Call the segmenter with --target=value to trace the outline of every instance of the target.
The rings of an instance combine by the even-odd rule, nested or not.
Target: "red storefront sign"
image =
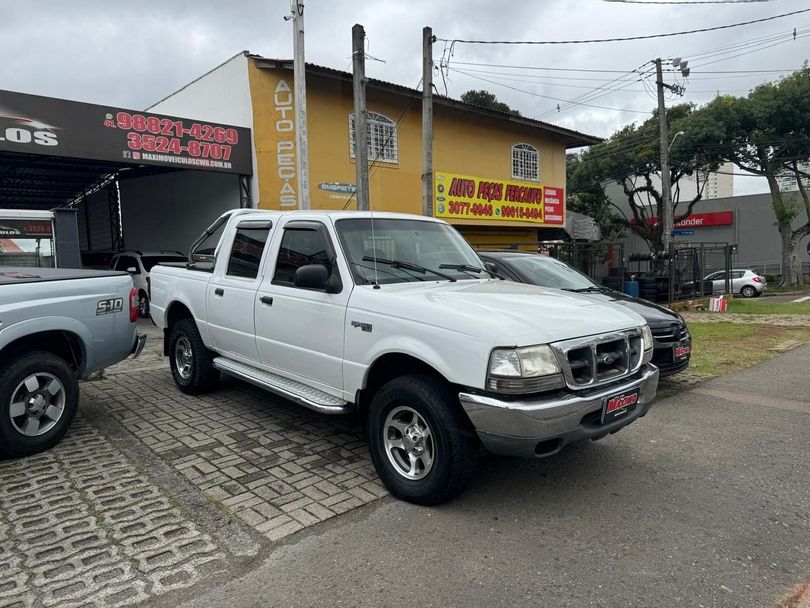
[[[733,225],[733,211],[723,211],[721,212],[695,213],[680,221],[674,224],[674,228],[678,229],[683,228],[691,228],[726,225]],[[645,218],[646,223],[657,225],[659,218]]]

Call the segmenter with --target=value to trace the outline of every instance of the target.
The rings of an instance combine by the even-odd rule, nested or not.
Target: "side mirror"
[[[497,273],[498,271],[497,266],[492,262],[485,262],[485,266],[489,271]]]
[[[294,286],[300,288],[327,291],[329,284],[329,272],[325,266],[321,264],[312,264],[299,267],[296,271],[294,277]]]
[[[130,274],[137,274],[138,271],[136,267],[132,266],[134,267],[130,267],[126,268],[126,272]]]

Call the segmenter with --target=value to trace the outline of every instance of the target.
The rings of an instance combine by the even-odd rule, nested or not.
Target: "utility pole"
[[[673,212],[671,190],[671,176],[669,166],[669,143],[664,96],[664,85],[661,58],[655,59],[658,103],[659,127],[661,176],[662,182],[662,243],[665,252],[669,253],[673,227]]]
[[[297,181],[299,206],[300,209],[310,209],[309,181],[308,168],[308,143],[306,97],[304,15],[304,3],[299,0],[291,0],[292,19],[294,28],[294,72],[295,94],[296,146]]]
[[[422,178],[422,215],[433,216],[433,107],[432,92],[433,86],[432,73],[433,67],[432,46],[435,40],[430,27],[424,27],[422,39],[423,45],[422,110],[422,129],[423,151]]]
[[[369,188],[368,165],[367,130],[365,60],[364,48],[365,34],[363,26],[359,24],[355,24],[352,29],[353,98],[354,108],[354,134],[356,174],[356,187],[357,209],[364,211],[369,210]]]

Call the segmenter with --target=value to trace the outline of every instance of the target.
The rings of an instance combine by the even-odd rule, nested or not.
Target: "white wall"
[[[253,112],[248,70],[248,58],[243,52],[233,57],[147,109],[152,112],[175,116],[250,128],[253,175],[251,181],[252,205],[257,207],[259,194],[255,148],[253,137]]]
[[[239,208],[239,176],[232,174],[188,170],[120,180],[121,209],[125,248],[130,249],[150,250],[159,249],[171,249],[186,253],[190,245],[215,218],[228,209]]]

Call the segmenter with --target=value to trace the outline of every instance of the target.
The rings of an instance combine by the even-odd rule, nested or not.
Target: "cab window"
[[[254,279],[258,276],[259,268],[269,232],[269,228],[244,227],[238,226],[231,250],[226,273],[229,276]]]
[[[334,257],[330,243],[323,229],[315,227],[289,227],[284,230],[273,279],[273,283],[293,285],[296,270],[304,265],[317,264],[324,265],[330,275],[337,271],[334,265]]]

